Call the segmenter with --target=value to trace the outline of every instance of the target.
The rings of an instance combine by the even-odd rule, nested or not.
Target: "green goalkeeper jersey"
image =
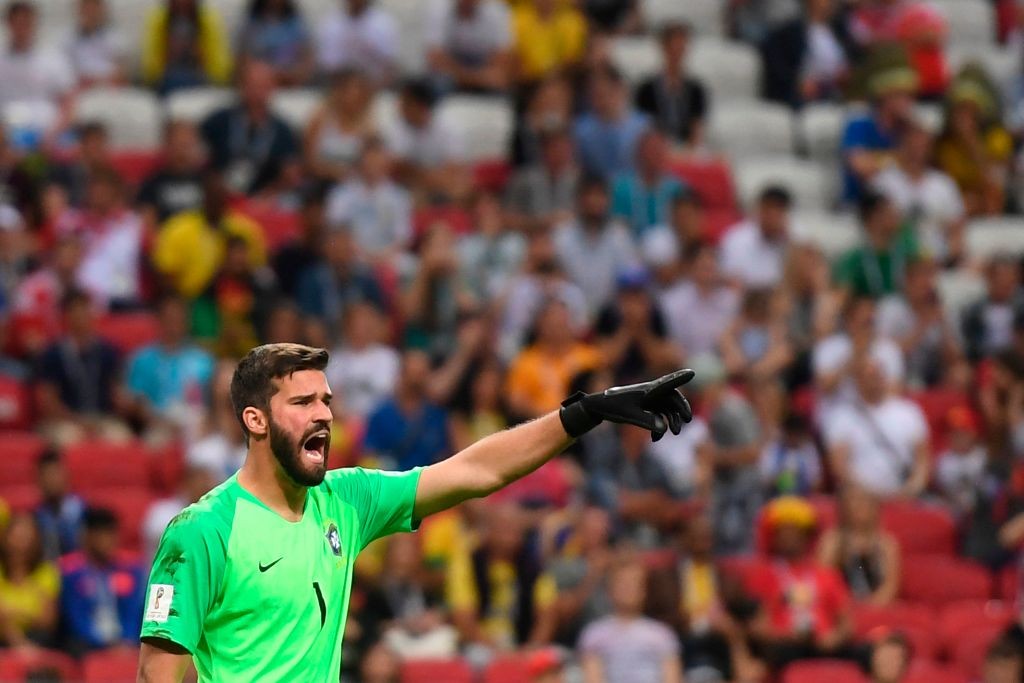
[[[352,468],[329,471],[321,485],[309,489],[302,520],[288,523],[240,486],[235,475],[176,516],[165,530],[155,557],[147,593],[141,636],[170,640],[191,652],[201,681],[240,681],[337,682],[340,670],[342,645],[355,558],[366,545],[381,536],[414,529],[413,511],[420,469],[397,473]]]

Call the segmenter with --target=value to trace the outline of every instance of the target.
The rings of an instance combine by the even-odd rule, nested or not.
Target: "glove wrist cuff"
[[[595,417],[588,413],[582,402],[584,396],[583,392],[578,392],[564,401],[559,412],[560,421],[567,434],[574,439],[581,436],[601,423],[601,419]]]

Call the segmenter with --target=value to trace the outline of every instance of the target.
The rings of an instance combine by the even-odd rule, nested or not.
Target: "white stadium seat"
[[[984,0],[932,0],[933,4],[937,6],[945,15],[948,21],[949,29],[949,39],[951,45],[964,44],[994,44],[996,39],[996,25],[994,11],[991,3]]]
[[[76,100],[75,119],[79,122],[99,122],[106,125],[112,147],[121,150],[156,150],[160,144],[163,122],[163,113],[158,100],[152,92],[135,88],[95,88],[82,93]]]
[[[853,214],[806,210],[797,210],[792,214],[792,238],[794,242],[813,245],[822,251],[827,258],[832,260],[861,243],[861,232],[856,218]]]
[[[753,207],[760,193],[769,185],[777,185],[787,188],[793,197],[795,208],[811,210],[826,210],[833,204],[835,184],[831,170],[813,161],[802,160],[791,156],[773,156],[759,159],[746,159],[734,165],[733,175],[739,200],[744,207]]]
[[[615,38],[611,43],[610,48],[611,60],[627,81],[635,86],[644,80],[655,74],[661,69],[662,61],[662,55],[657,40],[651,37],[638,37],[631,36]]]
[[[394,93],[387,91],[381,91],[376,96],[372,106],[372,116],[376,129],[380,132],[389,130],[397,121],[399,116],[398,105],[398,98]]]
[[[966,242],[968,254],[974,258],[985,259],[998,254],[1024,255],[1024,217],[993,217],[972,220],[968,224],[966,230]]]
[[[975,62],[981,65],[995,84],[999,87],[1004,94],[1008,95],[1016,84],[1016,80],[1019,76],[1021,67],[1018,54],[1011,50],[1000,46],[975,44],[973,45],[953,45],[947,52],[950,68],[954,73],[968,63]]]
[[[281,90],[274,94],[272,104],[273,110],[293,128],[295,132],[301,134],[305,129],[309,121],[322,102],[322,95],[318,90],[312,89],[298,88]]]
[[[513,114],[510,104],[504,99],[495,97],[457,95],[446,98],[439,106],[437,115],[454,129],[460,131],[465,140],[467,157],[471,161],[477,161],[504,157],[508,150],[513,128]]]
[[[693,41],[688,59],[690,72],[702,81],[712,94],[712,108],[729,101],[758,99],[762,66],[760,57],[755,49],[743,43],[712,38],[698,38]]]
[[[847,109],[838,104],[814,103],[803,108],[798,114],[797,124],[800,148],[812,159],[821,162],[836,163],[840,144],[846,120],[849,115]]]
[[[165,101],[165,109],[169,119],[190,121],[199,124],[209,115],[219,109],[229,105],[234,99],[233,93],[229,88],[207,87],[200,87],[175,91],[168,96]]]
[[[434,0],[377,0],[377,4],[394,18],[397,25],[400,38],[398,61],[403,72],[407,74],[422,74],[425,70],[424,14],[428,3]]]
[[[983,296],[985,292],[985,281],[980,275],[962,268],[957,270],[941,272],[938,276],[936,284],[947,320],[957,326],[962,312],[966,306]]]
[[[794,135],[792,113],[788,108],[778,103],[751,103],[747,105],[727,107],[713,106],[709,124],[709,141],[713,147],[730,156],[734,162],[747,158],[775,155],[792,155],[794,148]]]
[[[646,25],[655,31],[668,22],[685,22],[693,28],[693,34],[703,36],[710,35],[717,36],[722,35],[724,27],[724,0],[642,0],[641,5],[641,12]]]

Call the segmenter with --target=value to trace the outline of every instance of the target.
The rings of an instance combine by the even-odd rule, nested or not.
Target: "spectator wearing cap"
[[[554,0],[530,0],[519,4],[512,10],[513,54],[513,67],[516,81],[524,85],[534,84],[548,75],[573,71],[583,60],[587,35],[587,26],[584,16],[575,6]]]
[[[229,207],[229,190],[221,173],[211,169],[203,174],[203,195],[200,209],[172,216],[162,227],[156,237],[151,254],[154,267],[168,288],[192,301],[206,290],[222,266],[230,238],[238,238],[245,243],[249,262],[254,266],[262,266],[266,259],[262,230],[255,222]]]
[[[35,4],[27,0],[16,0],[7,4],[5,12],[5,21],[7,29],[7,45],[0,53],[0,106],[16,146],[25,149],[31,149],[43,142],[56,142],[56,136],[64,130],[70,122],[76,74],[64,54],[38,38],[38,11]]]
[[[847,57],[845,27],[836,15],[836,7],[831,0],[806,0],[804,15],[770,28],[761,46],[761,55],[763,68],[762,91],[765,98],[797,108],[808,102],[838,99],[849,74],[849,61]]]
[[[888,163],[902,133],[904,125],[910,118],[917,88],[917,78],[913,70],[903,65],[877,70],[868,83],[872,107],[867,113],[856,115],[847,121],[841,140],[841,150],[844,165],[843,188],[843,199],[847,202],[857,202],[862,196],[868,184]]]
[[[639,237],[654,226],[668,223],[675,197],[683,191],[683,184],[668,168],[668,143],[663,134],[651,127],[639,137],[636,146],[635,171],[617,176],[612,183],[612,209],[614,214],[629,224],[634,234]]]
[[[944,418],[947,446],[937,460],[935,480],[937,488],[950,508],[960,517],[972,512],[987,472],[989,457],[986,449],[980,438],[978,417],[968,406],[955,406],[948,411]]]
[[[720,338],[732,323],[739,309],[740,300],[737,292],[723,282],[719,269],[716,251],[709,243],[697,243],[690,249],[686,259],[686,277],[661,293],[660,304],[667,318],[670,337],[684,357],[708,352],[715,349]],[[686,324],[686,319],[702,321],[700,325]]]
[[[928,427],[923,413],[914,402],[892,394],[883,366],[868,354],[854,352],[852,360],[852,370],[856,393],[851,400],[829,412],[824,425],[830,460],[837,480],[842,484],[855,484],[880,497],[887,498],[898,496],[913,498],[921,494],[928,483],[930,474]]]
[[[201,125],[201,135],[209,153],[210,164],[224,174],[227,184],[234,193],[255,194],[272,187],[280,178],[283,168],[299,155],[299,146],[295,136],[288,124],[272,111],[270,102],[275,86],[275,75],[271,65],[250,59],[239,69],[237,102],[212,113]]]
[[[891,201],[877,193],[870,191],[862,195],[859,206],[859,216],[863,227],[864,243],[843,254],[835,264],[835,279],[838,285],[856,296],[866,296],[876,299],[895,293],[903,287],[908,264],[921,253],[916,237]]]
[[[617,274],[629,268],[638,267],[639,259],[633,238],[625,225],[610,214],[608,188],[600,178],[588,177],[581,181],[578,188],[576,218],[559,226],[554,235],[555,246],[561,266],[566,274],[585,294],[590,310],[595,311],[612,297]]]
[[[638,143],[650,124],[648,117],[634,109],[628,98],[625,82],[620,72],[610,65],[605,65],[592,70],[587,84],[589,109],[575,119],[573,127],[577,150],[582,167],[585,172],[610,180],[621,174],[626,174],[634,170]]]
[[[765,288],[779,284],[783,275],[789,239],[792,197],[788,190],[780,186],[769,186],[761,191],[754,216],[728,229],[720,245],[722,273],[729,279],[745,287]]]
[[[813,536],[817,523],[815,511],[805,500],[795,497],[782,497],[770,503],[765,510],[765,524],[769,534],[771,553],[774,562],[752,576],[748,589],[760,605],[750,627],[756,653],[774,670],[781,670],[786,664],[799,659],[849,655],[852,630],[849,595],[841,576],[837,571],[816,562],[811,552]]]
[[[141,625],[146,579],[142,565],[121,555],[118,549],[119,520],[111,511],[103,508],[90,508],[85,511],[82,549],[60,558],[61,576],[60,614],[67,631],[68,650],[78,653],[120,645],[136,648]]]
[[[74,69],[79,87],[116,86],[124,83],[128,74],[127,59],[129,52],[128,42],[111,20],[107,0],[78,0],[78,7],[76,24],[64,47]]]
[[[673,140],[697,149],[703,145],[705,120],[710,108],[710,96],[702,82],[688,74],[686,62],[692,28],[685,24],[669,23],[661,27],[659,36],[662,52],[662,71],[639,85],[635,96],[637,108],[650,116],[659,130]]]
[[[151,9],[144,28],[142,63],[142,75],[145,82],[165,94],[177,89],[226,83],[230,77],[232,64],[230,44],[221,16],[211,4],[202,0],[166,0]]]
[[[540,134],[541,153],[539,162],[522,167],[513,174],[507,192],[506,204],[511,223],[523,229],[550,229],[568,221],[573,212],[581,179],[571,136],[566,129],[556,129]]]
[[[455,89],[476,92],[500,92],[508,87],[511,75],[512,23],[507,5],[497,0],[433,0],[426,8],[423,27],[427,64],[436,81],[436,87],[444,91]]]
[[[6,646],[15,648],[52,645],[57,623],[56,603],[60,584],[60,576],[55,564],[47,560],[43,553],[40,531],[36,519],[30,514],[22,512],[13,515],[0,529],[0,615],[0,639]]]
[[[636,561],[622,560],[612,568],[609,580],[609,590],[613,607],[612,614],[589,624],[581,635],[578,646],[585,680],[589,683],[679,683],[683,680],[681,662],[681,650],[678,638],[668,626],[644,615],[648,578],[646,568]]]
[[[282,86],[301,86],[309,81],[313,70],[313,59],[308,29],[295,0],[250,0],[247,17],[240,31],[238,52],[240,56],[264,61],[274,68],[278,84]]]
[[[171,120],[164,128],[161,161],[154,171],[142,183],[136,198],[136,206],[146,225],[154,234],[160,225],[176,214],[197,210],[201,207],[203,199],[203,152],[198,131],[193,123],[183,120]]]
[[[69,491],[68,473],[57,450],[47,450],[39,457],[36,467],[36,481],[40,496],[40,501],[33,513],[40,530],[43,553],[48,560],[57,560],[60,556],[78,549],[81,540],[82,524],[85,504],[77,494]]]
[[[1021,288],[1020,264],[1017,259],[1009,255],[997,254],[985,266],[986,292],[982,297],[968,306],[962,315],[961,332],[967,359],[975,361],[1009,347],[1013,339],[1015,319],[1024,322],[1024,292]]]
[[[341,69],[353,69],[362,72],[378,84],[385,85],[394,77],[400,49],[398,28],[393,17],[371,0],[339,0],[329,13],[319,21],[316,39],[316,60],[318,69],[323,73],[335,72]]]

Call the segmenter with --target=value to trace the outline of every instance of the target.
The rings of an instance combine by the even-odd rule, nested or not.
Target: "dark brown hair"
[[[274,380],[289,376],[295,372],[305,370],[325,370],[329,357],[327,350],[294,343],[274,343],[256,347],[240,360],[234,372],[230,387],[230,395],[237,419],[241,425],[248,444],[249,433],[242,419],[242,414],[245,408],[251,406],[268,412],[270,399],[277,390]]]

